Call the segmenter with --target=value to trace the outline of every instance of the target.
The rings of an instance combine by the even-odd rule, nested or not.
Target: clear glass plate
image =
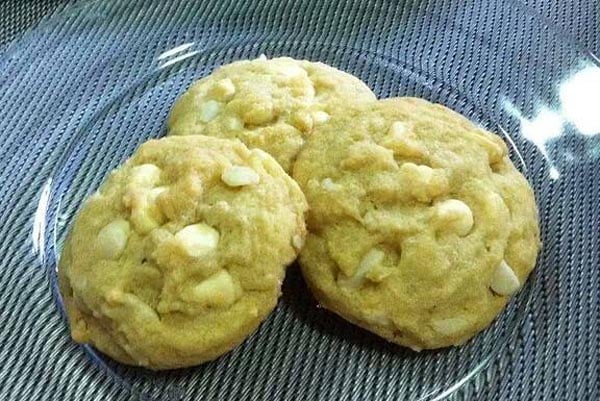
[[[600,92],[600,71],[594,59],[533,15],[517,1],[358,2],[286,1],[279,2],[189,1],[110,1],[88,2],[52,18],[11,48],[8,61],[17,78],[34,80],[38,74],[56,73],[55,86],[65,85],[64,96],[78,103],[78,115],[64,115],[62,125],[39,128],[41,135],[64,138],[52,155],[34,220],[34,250],[46,268],[59,311],[64,307],[56,285],[56,267],[63,240],[82,201],[97,188],[106,173],[126,159],[141,142],[164,135],[164,120],[173,101],[189,84],[218,66],[239,59],[283,55],[325,62],[361,77],[380,96],[418,96],[448,106],[502,136],[510,147],[512,159],[535,187],[544,239],[552,229],[546,222],[553,200],[553,184],[569,166],[600,158],[598,142],[599,120],[586,98],[588,93]],[[130,391],[143,399],[280,399],[435,400],[476,390],[481,381],[472,380],[493,361],[497,362],[515,340],[535,286],[534,274],[492,326],[461,347],[417,353],[392,345],[318,307],[309,294],[296,266],[289,268],[281,299],[274,313],[239,347],[213,362],[189,369],[157,373],[120,365],[87,346],[83,347],[91,361]],[[547,246],[539,257],[537,269],[545,269]],[[61,114],[60,104],[51,110]]]

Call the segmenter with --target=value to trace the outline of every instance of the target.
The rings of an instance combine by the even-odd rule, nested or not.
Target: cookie
[[[304,216],[306,201],[298,186],[269,155],[260,150],[250,150],[239,141],[201,136],[166,137],[144,143],[129,160],[112,172],[97,192],[87,199],[76,218],[61,257],[59,271],[60,286],[75,341],[92,345],[120,362],[155,369],[170,369],[194,365],[213,359],[230,350],[246,338],[273,309],[278,299],[286,265],[294,260],[305,238]]]
[[[396,98],[377,102],[361,110],[331,120],[328,125],[314,132],[297,159],[293,175],[304,191],[310,207],[307,226],[310,233],[300,258],[303,274],[311,290],[322,305],[348,320],[393,342],[416,350],[437,348],[461,344],[489,325],[502,310],[511,296],[521,288],[534,266],[540,245],[537,211],[533,192],[527,181],[515,168],[507,155],[507,148],[500,138],[478,127],[460,115],[442,106],[414,98]]]
[[[282,57],[268,60],[264,58],[240,61],[221,67],[208,76],[194,83],[175,103],[168,118],[167,127],[170,135],[185,135],[196,134],[239,139],[250,148],[260,148],[272,155],[286,171],[290,171],[295,157],[315,127],[325,123],[332,115],[344,113],[353,106],[374,101],[376,95],[358,78],[321,63]]]

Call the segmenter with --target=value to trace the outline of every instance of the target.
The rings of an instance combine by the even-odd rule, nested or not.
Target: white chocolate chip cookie
[[[396,98],[381,101],[330,119],[328,124],[316,129],[297,158],[293,175],[304,191],[310,206],[308,221],[309,235],[300,256],[303,274],[319,302],[348,320],[396,343],[418,350],[461,344],[489,325],[514,293],[520,289],[534,266],[540,245],[536,205],[532,189],[507,156],[507,148],[500,138],[483,130],[453,111],[420,99]]]
[[[143,144],[129,160],[111,173],[98,191],[87,200],[76,218],[61,257],[59,269],[60,284],[71,326],[72,337],[78,342],[91,344],[118,361],[155,369],[167,369],[189,366],[213,359],[233,348],[250,334],[276,305],[286,265],[294,260],[305,240],[304,216],[306,201],[298,186],[269,155],[259,150],[250,151],[241,141],[200,136],[185,136],[152,140]],[[225,99],[232,90],[226,81],[219,90]]]
[[[222,67],[192,85],[173,106],[167,124],[170,135],[189,135],[200,134],[219,137],[238,138],[250,148],[260,148],[271,154],[283,166],[284,170],[289,171],[296,156],[305,141],[315,129],[329,121],[331,116],[345,113],[353,106],[375,101],[375,96],[362,81],[351,75],[321,63],[282,57],[269,60],[261,58],[253,60],[238,61]]]

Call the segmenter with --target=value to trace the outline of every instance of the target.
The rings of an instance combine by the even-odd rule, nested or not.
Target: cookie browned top
[[[250,148],[260,148],[273,155],[286,171],[290,171],[292,163],[305,140],[318,125],[323,124],[333,115],[346,112],[350,107],[374,101],[376,97],[362,81],[351,75],[321,63],[282,57],[268,60],[264,58],[239,61],[221,67],[208,76],[194,83],[177,101],[171,111],[167,124],[170,135],[181,135],[200,134],[219,137],[238,138]]]
[[[189,366],[215,358],[244,339],[275,306],[280,292],[285,266],[294,260],[305,236],[304,219],[306,200],[297,185],[268,154],[260,150],[250,150],[239,141],[201,136],[185,136],[151,140],[142,145],[129,160],[111,173],[99,190],[86,201],[76,219],[61,258],[59,273],[73,337],[76,341],[90,343],[119,361],[159,369]]]
[[[462,343],[487,326],[502,309],[511,295],[520,288],[533,268],[540,245],[536,206],[532,189],[507,156],[507,148],[500,138],[478,127],[460,115],[442,106],[413,98],[395,98],[381,101],[334,119],[313,134],[298,157],[293,175],[304,191],[310,206],[307,243],[300,256],[303,272],[312,290],[323,305],[350,320],[392,341],[415,349],[434,348]]]

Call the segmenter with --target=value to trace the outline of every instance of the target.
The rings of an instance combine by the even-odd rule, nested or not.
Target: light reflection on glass
[[[160,54],[157,58],[160,63],[158,68],[162,69],[198,54],[198,50],[191,50],[196,42],[189,42],[184,44],[177,46]]]
[[[35,214],[34,213],[34,218],[32,234],[32,244],[34,251],[42,262],[44,262],[46,217],[48,208],[48,202],[49,202],[52,179],[49,179],[43,187]]]
[[[165,68],[169,66],[191,57],[199,53],[199,51],[190,51],[192,52],[182,54],[169,60],[164,62],[165,63],[160,64],[158,68],[161,69]]]
[[[561,106],[559,110],[553,110],[544,106],[540,107],[533,118],[527,118],[509,101],[504,101],[503,105],[505,110],[520,121],[522,135],[538,148],[550,166],[549,174],[552,179],[556,179],[561,175],[550,159],[547,149],[548,142],[562,135],[565,124],[572,124],[581,135],[589,137],[600,134],[600,68],[590,63],[579,69],[557,87]]]
[[[506,111],[511,115],[515,117],[520,121],[521,127],[521,132],[523,136],[534,144],[539,149],[549,166],[549,175],[551,179],[555,180],[559,178],[560,174],[558,170],[550,159],[547,149],[546,144],[549,140],[558,137],[562,134],[563,126],[563,119],[561,115],[547,108],[541,108],[536,116],[531,119],[527,119],[511,102],[506,100],[503,105]]]
[[[559,90],[563,116],[572,123],[582,135],[588,136],[600,134],[600,68],[593,65],[589,65],[577,72],[560,85]]]
[[[194,45],[194,42],[190,42],[178,46],[172,49],[166,51],[162,53],[158,56],[158,60],[162,60],[166,58],[168,58],[178,53],[182,52],[186,50]]]

